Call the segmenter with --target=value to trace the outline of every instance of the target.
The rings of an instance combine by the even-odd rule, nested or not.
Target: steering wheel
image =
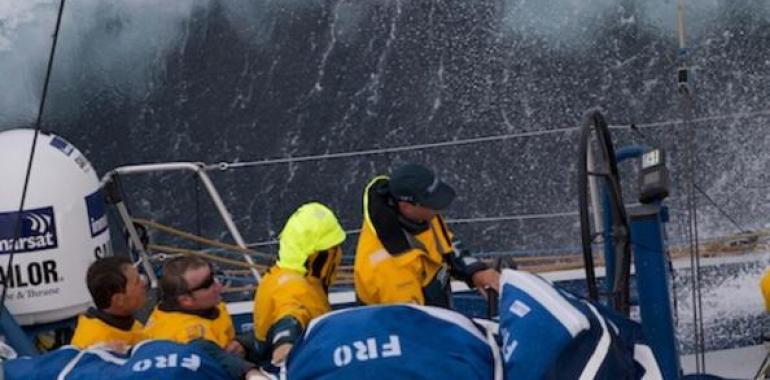
[[[609,296],[613,309],[628,316],[629,304],[630,251],[629,236],[629,226],[625,208],[623,203],[615,153],[607,123],[600,111],[594,109],[587,111],[580,136],[578,174],[579,208],[583,257],[589,298],[598,302],[601,296]],[[597,286],[592,248],[600,237],[605,244],[606,253],[614,256],[614,268],[607,268],[607,273],[613,273],[614,279],[610,293],[599,294]]]

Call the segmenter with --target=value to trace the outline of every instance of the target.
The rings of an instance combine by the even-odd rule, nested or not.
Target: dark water
[[[602,106],[611,124],[677,121],[683,117],[675,84],[677,61],[675,1],[409,1],[194,1],[181,4],[114,4],[84,0],[67,2],[44,124],[82,149],[101,173],[121,164],[162,161],[246,161],[382,148],[578,126],[584,109]],[[442,177],[456,187],[460,196],[447,215],[456,218],[576,212],[576,132],[564,132],[492,142],[292,164],[276,164],[213,174],[247,241],[262,241],[274,239],[286,217],[298,205],[314,198],[332,205],[348,229],[360,226],[360,192],[368,179],[408,160],[433,165]],[[688,59],[696,74],[696,116],[745,114],[696,123],[699,166],[696,175],[701,188],[745,228],[763,227],[768,213],[766,116],[749,116],[745,113],[766,111],[770,62],[765,51],[770,35],[770,7],[765,1],[695,1],[687,7]],[[0,61],[12,84],[24,80],[17,97],[0,102],[0,124],[9,127],[34,121],[35,98],[47,55],[45,35],[56,8],[40,5],[26,12],[40,22],[6,28],[7,48],[0,51]],[[180,215],[195,209],[195,183],[187,176],[133,178],[126,185],[138,213],[211,236],[222,236],[222,227],[204,201],[196,218]],[[521,251],[577,246],[576,217],[462,224],[455,227],[475,251]],[[626,130],[615,132],[616,145],[645,142],[668,149],[674,187],[671,200],[675,210],[685,211],[683,160],[688,141],[683,127],[667,124],[643,129],[647,141]],[[701,198],[701,225],[705,234],[733,233],[737,228],[718,215],[712,204]],[[627,165],[627,200],[634,201],[635,172]],[[15,65],[11,54],[20,51],[35,64]],[[683,236],[681,218],[673,222],[675,236]]]
[[[670,240],[686,243],[686,152],[694,143],[698,162],[694,175],[700,188],[740,226],[731,224],[706,197],[698,197],[700,236],[716,236],[765,227],[770,210],[768,131],[770,4],[761,0],[720,0],[687,2],[687,55],[678,60],[674,0],[425,1],[307,0],[264,1],[220,0],[159,3],[67,1],[43,126],[67,138],[84,151],[101,174],[118,165],[164,161],[234,162],[377,149],[539,131],[555,132],[488,142],[317,161],[264,165],[211,173],[247,242],[274,240],[287,216],[304,201],[319,200],[333,207],[345,228],[357,229],[361,222],[360,194],[368,179],[409,160],[431,165],[460,195],[446,216],[463,219],[532,214],[563,214],[577,211],[577,133],[558,130],[579,125],[585,109],[601,106],[611,124],[639,124],[646,138],[628,130],[614,130],[615,145],[646,143],[667,149],[672,179]],[[0,129],[28,125],[35,119],[55,9],[52,3],[11,2],[0,19],[0,70],[5,82],[0,99]],[[124,183],[133,213],[210,237],[230,239],[189,173],[126,178]],[[555,217],[455,224],[453,228],[472,251],[531,253],[577,252],[579,224],[574,214]],[[683,61],[695,70],[695,123],[682,125],[684,114],[675,83],[676,68]],[[747,333],[732,333],[715,326],[717,336],[750,336],[760,330],[754,319],[725,323]],[[626,201],[635,202],[636,164],[621,166]],[[757,278],[761,268],[738,269],[737,276]],[[756,288],[746,285],[738,293],[756,294]],[[352,253],[356,235],[351,235],[346,251]],[[695,128],[695,139],[688,138],[688,126]]]

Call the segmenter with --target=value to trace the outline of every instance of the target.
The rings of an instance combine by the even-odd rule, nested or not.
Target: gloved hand
[[[472,281],[475,287],[479,290],[482,295],[486,298],[486,293],[482,290],[486,288],[491,288],[498,292],[499,292],[500,273],[493,269],[486,269],[477,272],[473,274]]]
[[[243,358],[245,354],[245,350],[241,343],[236,340],[232,340],[225,348],[225,351]]]
[[[244,379],[247,380],[272,380],[274,377],[269,374],[266,373],[260,369],[251,369],[244,375]]]
[[[131,347],[123,341],[114,340],[116,341],[111,341],[99,343],[91,346],[95,348],[99,348],[118,353],[127,353]]]
[[[18,356],[15,350],[9,345],[1,341],[0,342],[0,363],[3,361],[12,359],[16,359]]]
[[[284,343],[275,348],[272,355],[271,362],[272,364],[277,366],[284,362],[288,356],[289,353],[293,347],[293,344],[288,343]]]

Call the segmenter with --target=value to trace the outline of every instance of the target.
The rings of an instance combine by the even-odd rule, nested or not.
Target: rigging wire
[[[694,126],[691,126],[691,131],[688,132],[690,142],[687,144],[688,156],[687,160],[689,169],[689,173],[687,176],[687,191],[688,227],[687,231],[690,248],[691,265],[693,314],[694,331],[696,363],[696,373],[705,373],[705,356],[701,284],[700,257],[697,212],[697,203],[695,185],[695,181],[697,162],[697,145],[695,141],[696,132]],[[695,105],[690,105],[686,107],[692,107]]]
[[[696,184],[695,185],[695,189],[708,200],[711,204],[715,206],[720,213],[725,217],[742,233],[751,232],[740,224],[711,198],[709,195]]]
[[[292,157],[268,158],[250,161],[244,161],[222,162],[204,165],[205,171],[225,170],[281,164],[354,157],[419,150],[501,141],[505,140],[565,133],[577,131],[580,127],[565,127],[561,128],[492,135],[480,137],[402,146],[323,154]],[[770,109],[756,111],[704,116],[685,120],[667,120],[655,122],[621,125],[610,125],[609,129],[651,128],[665,126],[677,127],[693,123],[731,119],[737,119],[761,116],[770,116]]]
[[[449,224],[464,224],[489,222],[512,221],[543,219],[556,218],[570,216],[577,216],[578,212],[560,212],[556,213],[546,213],[524,214],[504,215],[500,216],[486,217],[458,218],[449,218],[445,220]],[[278,244],[279,240],[274,239],[245,244],[248,247],[269,246]],[[362,229],[355,229],[345,230],[346,234],[359,234],[361,230]]]
[[[64,6],[66,0],[60,0],[56,24],[52,38],[52,43],[47,66],[41,98],[35,124],[34,135],[28,160],[22,192],[14,229],[14,237],[11,243],[11,247],[10,252],[5,270],[5,277],[2,282],[3,288],[0,294],[0,313],[6,310],[4,304],[6,299],[8,287],[5,282],[10,278],[14,255],[16,251],[16,241],[21,238],[22,226],[22,216],[26,199],[28,187],[38,139],[41,129],[41,122],[46,102],[52,68]]]
[[[200,193],[200,184],[197,175],[193,174],[191,177],[194,183],[195,212],[196,218],[196,232],[197,236],[202,236],[201,214]],[[200,250],[202,249],[202,243],[197,241],[197,249]]]
[[[636,124],[620,125],[610,125],[610,129],[623,129],[635,127],[640,128],[649,128],[665,126],[671,126],[675,127],[682,126],[692,123],[697,123],[730,119],[735,119],[748,118],[762,116],[770,116],[770,109],[748,112],[742,112],[727,114],[710,115],[687,119],[667,120],[656,122],[652,122]]]
[[[463,218],[447,219],[447,223],[454,224],[463,224],[481,222],[517,221],[539,219],[546,219],[570,216],[577,216],[579,212],[559,212],[557,213],[547,213],[525,214],[519,214],[488,217]]]
[[[694,123],[689,123],[686,133],[688,139],[686,165],[688,169],[687,182],[688,226],[687,231],[689,243],[692,283],[693,322],[695,346],[696,368],[696,373],[701,374],[706,372],[703,320],[703,309],[701,287],[700,256],[698,244],[698,231],[696,185],[697,151],[696,131]],[[677,7],[677,27],[679,47],[677,57],[679,64],[677,71],[677,84],[681,99],[680,103],[683,120],[687,121],[692,119],[695,113],[696,104],[694,92],[690,82],[690,72],[687,63],[687,53],[684,22],[684,0],[678,0]]]
[[[703,341],[702,316],[702,307],[700,319],[698,317],[698,313],[693,306],[694,314],[694,324],[693,329],[699,332],[694,335],[696,342],[696,371],[700,372],[701,368],[705,373],[705,345],[701,342]],[[739,223],[696,183],[693,182],[693,187],[727,219],[732,223],[739,232],[744,233],[750,232]],[[670,251],[666,250],[666,255],[668,263],[669,274],[672,279],[672,298],[675,323],[679,323],[677,288],[676,275],[670,255]],[[652,139],[641,131],[636,125],[631,124],[630,129],[641,137],[643,141],[649,144]],[[698,276],[694,275],[693,269],[695,262],[700,260],[694,260],[691,251],[691,263],[690,267],[692,279],[700,278],[698,267]],[[691,237],[691,231],[688,227],[687,232],[689,244],[693,244]],[[700,287],[700,281],[693,281],[693,290]],[[693,291],[693,304],[695,304],[696,293]],[[698,354],[698,348],[702,348],[701,355]],[[699,294],[698,294],[700,304],[703,305]],[[701,328],[699,330],[698,323],[699,320]],[[688,197],[688,208],[690,206]],[[692,180],[694,181],[694,174]]]
[[[292,163],[310,161],[352,157],[417,150],[451,146],[465,145],[486,142],[499,141],[516,138],[525,137],[531,137],[571,131],[577,129],[577,127],[568,127],[550,130],[540,130],[509,134],[496,135],[465,139],[411,145],[346,152],[294,157],[289,157],[240,162],[222,162],[215,164],[204,166],[204,170],[225,170],[239,168],[285,163]]]
[[[567,217],[574,217],[578,216],[578,212],[574,211],[569,211],[565,212],[541,213],[519,214],[462,218],[446,218],[447,224],[461,224],[484,223],[500,222],[519,221],[546,219],[551,219]],[[277,245],[280,242],[276,239],[268,239],[260,241],[245,244],[248,248]],[[351,235],[359,234],[361,230],[360,228],[357,229],[345,229],[346,234]],[[674,208],[669,208],[669,212],[685,214],[688,210],[682,210]],[[625,207],[634,207],[640,205],[639,203],[629,203]]]
[[[724,217],[728,219],[731,223],[739,232],[743,233],[750,232],[734,218],[710,196],[696,183],[695,185],[695,190],[702,194]],[[635,124],[631,124],[630,129],[639,135],[645,143],[656,146],[661,144],[653,144],[653,139],[648,136],[638,129]]]

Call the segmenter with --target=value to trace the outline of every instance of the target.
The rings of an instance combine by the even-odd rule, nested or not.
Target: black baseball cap
[[[455,197],[455,192],[453,188],[438,178],[431,169],[418,164],[407,164],[396,169],[392,174],[388,185],[390,193],[396,200],[409,202],[435,210],[442,210],[448,207],[452,202]]]

